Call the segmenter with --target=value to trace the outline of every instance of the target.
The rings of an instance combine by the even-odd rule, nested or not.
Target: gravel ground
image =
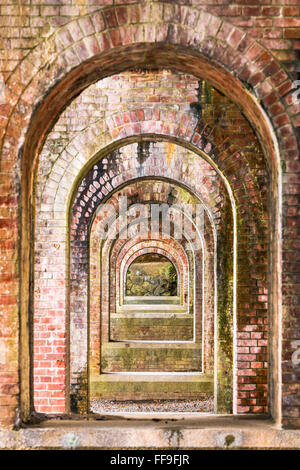
[[[214,401],[212,397],[206,396],[201,399],[193,400],[150,400],[128,401],[98,400],[92,400],[91,405],[91,411],[95,413],[120,412],[198,412],[213,413],[214,406],[213,408]]]

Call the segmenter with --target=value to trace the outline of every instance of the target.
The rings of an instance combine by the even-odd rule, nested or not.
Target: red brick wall
[[[25,300],[19,291],[20,270],[18,263],[19,236],[18,207],[20,199],[19,173],[20,150],[23,144],[28,122],[41,115],[33,112],[34,107],[47,96],[47,86],[53,85],[56,79],[61,78],[66,67],[61,51],[62,43],[58,46],[60,61],[56,62],[51,34],[79,15],[91,14],[97,28],[104,31],[103,36],[99,36],[99,47],[112,48],[119,43],[117,30],[108,30],[111,26],[131,23],[135,25],[122,40],[128,44],[134,36],[139,40],[139,29],[136,25],[150,16],[153,24],[162,13],[165,25],[170,22],[194,26],[198,20],[197,13],[189,15],[187,6],[179,9],[177,3],[156,5],[149,12],[150,2],[120,6],[113,10],[109,1],[105,2],[104,16],[91,13],[102,7],[97,0],[95,5],[71,5],[61,1],[31,5],[22,2],[21,6],[5,0],[1,4],[0,70],[4,79],[8,80],[6,102],[0,105],[1,137],[5,136],[4,145],[1,149],[1,257],[3,269],[1,276],[4,285],[1,297],[1,323],[0,372],[1,422],[11,424],[15,415],[15,408],[19,402],[19,308]],[[207,1],[197,2],[196,6],[228,20],[226,24],[201,14],[201,26],[210,21],[211,36],[217,35],[220,43],[211,54],[223,67],[234,71],[238,77],[254,87],[273,124],[280,145],[283,171],[283,278],[282,302],[283,308],[283,413],[285,424],[299,423],[299,368],[291,361],[294,350],[293,341],[299,337],[298,284],[299,271],[298,250],[298,191],[299,155],[295,136],[299,134],[299,105],[292,102],[292,80],[297,78],[299,52],[299,6],[291,0],[273,3],[266,1],[251,4],[238,2],[217,4]],[[52,122],[53,114],[64,102],[58,98],[39,121],[39,137],[43,134],[47,122]],[[78,43],[73,54],[69,52],[68,63],[77,64],[89,55]],[[253,269],[252,280],[257,279],[257,300],[265,304],[265,275],[261,280]],[[179,29],[170,29],[170,35],[166,38],[165,31],[161,26],[161,40],[184,42],[184,36]],[[82,18],[80,22],[82,30],[77,30],[72,26],[73,35],[78,38],[94,29],[89,20]],[[253,304],[245,302],[242,307],[249,317],[263,318]],[[246,177],[240,173],[241,179],[235,178],[234,191],[240,192]],[[156,33],[148,25],[142,41],[149,42]],[[256,118],[252,117],[256,131],[261,134],[262,124],[261,117],[257,114]],[[61,28],[60,33],[64,43],[71,43],[70,32]],[[257,199],[250,205],[246,199],[242,210],[251,212],[257,205]],[[49,61],[49,68],[43,68],[39,77],[32,78],[44,61]],[[248,163],[233,157],[232,162],[245,168]],[[20,69],[16,69],[21,60],[35,47],[35,52],[23,61]],[[202,39],[198,39],[185,45],[197,48]],[[203,53],[208,56],[210,50],[208,41],[203,48]],[[26,151],[22,172],[26,181]],[[261,250],[261,243],[253,243],[252,250]],[[7,127],[8,117],[14,108],[14,117]],[[22,93],[27,79],[32,86]],[[255,37],[267,50],[250,40]],[[243,101],[239,90],[234,90],[238,100]],[[243,110],[249,118],[251,105]],[[266,183],[262,181],[257,183],[262,191]],[[242,40],[242,31],[248,32],[247,38]],[[28,140],[34,145],[38,136]],[[266,149],[270,143],[261,138]],[[247,182],[249,194],[254,191]],[[239,25],[238,30],[230,27],[234,24]],[[255,180],[263,169],[259,167]],[[28,170],[31,175],[32,168],[28,163]],[[276,186],[270,191],[276,195]],[[248,285],[248,295],[253,287]],[[268,50],[279,62],[274,61]],[[229,42],[235,54],[228,48]],[[226,88],[220,79],[220,87]],[[20,358],[24,365],[24,353]],[[228,94],[231,93],[228,79]]]

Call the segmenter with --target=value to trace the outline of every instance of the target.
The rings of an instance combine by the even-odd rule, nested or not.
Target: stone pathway
[[[95,413],[138,412],[189,412],[198,412],[213,413],[214,409],[214,402],[213,397],[207,396],[201,399],[193,400],[151,400],[129,401],[97,400],[91,400],[91,411]]]

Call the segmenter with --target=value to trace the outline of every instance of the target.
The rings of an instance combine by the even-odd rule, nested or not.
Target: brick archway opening
[[[87,207],[93,207],[91,211],[89,216],[91,217],[93,213],[97,206],[96,202],[99,198],[97,200],[97,195],[101,194],[103,186],[104,187],[106,196],[107,194],[105,187],[114,187],[116,192],[116,186],[121,184],[125,192],[126,186],[128,184],[126,172],[122,172],[122,167],[118,168],[118,172],[116,174],[114,172],[110,173],[110,160],[112,163],[111,156],[106,153],[102,155],[101,166],[103,161],[105,172],[98,173],[98,167],[95,161],[92,160],[87,166],[86,172],[88,172],[88,168],[90,168],[89,173],[86,173],[86,177],[82,180],[78,181],[77,187],[81,188],[79,194],[74,199],[73,207],[72,211],[73,215],[73,219],[71,219],[71,224],[72,228],[71,235],[72,239],[76,244],[76,249],[74,244],[75,252],[71,247],[72,258],[74,261],[71,260],[71,265],[74,264],[76,259],[86,259],[86,255],[81,251],[77,251],[82,249],[76,241],[77,240],[76,233],[79,234],[83,244],[83,248],[84,250],[84,245],[87,241],[87,230],[86,221],[88,221],[85,214],[86,214]],[[86,294],[85,293],[84,282],[85,273],[87,272],[86,268],[81,267],[77,274],[74,278],[74,294],[71,294],[71,312],[73,311],[72,308],[76,308],[76,304],[81,305],[81,309],[85,308],[82,302],[82,299],[85,299]],[[82,398],[85,394],[84,389],[84,385],[86,382],[83,378],[82,373],[80,372],[78,376],[78,383],[75,374],[74,377],[75,382],[73,382],[75,389],[73,390],[78,390],[78,392],[73,393],[72,403],[74,404],[74,409],[81,410],[79,409],[86,409],[84,401]],[[232,363],[230,358],[227,367],[226,374],[229,380],[227,385],[228,389],[224,395],[221,401],[223,400],[227,401],[227,404],[223,403],[223,405],[218,409],[222,410],[222,406],[228,411],[230,411],[232,404],[232,386],[233,380],[230,372],[229,371],[230,367],[232,367]],[[146,187],[152,187],[153,183],[151,180],[153,176],[151,178],[151,157],[148,162],[150,163],[145,166],[144,164],[144,173],[146,176],[150,170],[148,178],[141,187],[144,191]],[[85,350],[86,346],[84,346],[84,339],[82,343],[78,341],[80,335],[82,335],[78,329],[78,334],[76,342],[77,347],[79,347],[79,353],[78,355],[74,349],[73,355],[74,359],[74,366],[76,363],[76,356],[81,360],[83,356],[81,351]],[[137,150],[141,148],[135,144],[127,146],[122,150],[124,157],[126,154],[129,159],[130,152],[133,151],[133,158],[139,158],[135,152]],[[91,321],[94,324],[99,325],[100,321],[97,318],[97,313],[101,309],[96,300],[90,308],[90,312],[96,312],[96,319]],[[213,371],[214,363],[213,354],[209,354],[210,357],[204,358],[205,365]],[[213,318],[214,314],[212,311],[212,317],[208,321],[210,324],[210,330],[206,336],[211,335],[212,341],[214,340],[214,333]],[[95,338],[92,343],[94,343],[89,347],[92,351],[96,344],[96,350],[100,348],[99,341],[99,332],[98,335],[95,331]],[[212,280],[212,289],[210,295],[214,296],[213,266],[213,262],[210,261],[211,266],[207,268],[207,273],[211,272]],[[139,194],[138,185],[139,178],[131,191],[130,187],[128,187],[129,194],[135,196]],[[99,294],[99,287],[91,287],[90,291],[92,299],[96,299]],[[158,146],[155,150],[155,155],[159,154],[159,148],[161,145],[165,145],[167,150],[169,145],[168,142],[169,139],[166,138],[166,143],[164,144],[159,143],[155,144]],[[97,370],[97,363],[99,366],[99,359],[97,359],[98,354],[95,350],[95,366],[91,366],[93,370]],[[79,402],[83,403],[83,408],[80,406],[75,406],[75,400],[79,400]],[[198,157],[197,165],[203,165],[203,160]],[[148,191],[145,192],[151,200],[152,196],[155,200],[155,193],[150,197],[152,189],[148,195]],[[102,290],[106,293],[105,295],[107,298],[107,292],[106,288],[102,286]],[[82,213],[82,220],[84,224],[80,225],[79,221],[81,217]],[[105,275],[103,274],[97,279],[105,279]],[[118,205],[117,204],[117,200],[115,195],[114,198],[114,204]],[[214,242],[212,239],[209,243],[214,247]],[[211,342],[207,347],[213,350]],[[117,177],[119,171],[122,175],[122,178]],[[217,216],[219,210],[216,206],[215,210]],[[220,389],[226,390],[226,386],[223,385]],[[145,143],[146,147],[150,147],[146,143],[149,138],[148,136]],[[160,172],[163,176],[163,167],[162,165]],[[106,173],[111,175],[108,179],[105,176]],[[76,323],[76,314],[74,310],[74,320]],[[173,198],[177,199],[172,189]],[[91,202],[95,201],[92,206],[90,206],[89,200]],[[156,194],[163,194],[165,190],[161,193],[162,190]],[[212,236],[207,232],[208,239]],[[108,320],[103,320],[103,323],[106,324]],[[197,155],[194,155],[193,159],[197,159]],[[87,190],[89,194],[88,198],[86,198]],[[85,204],[82,203],[83,200],[87,200]],[[128,165],[124,160],[124,166]],[[197,264],[201,268],[201,262]],[[110,312],[114,315],[114,309]],[[230,252],[230,248],[227,256],[228,258]],[[164,203],[164,198],[160,202]],[[102,307],[105,311],[107,307]],[[156,185],[158,184],[162,184],[157,181]],[[78,210],[81,205],[81,209],[79,212]],[[231,309],[228,304],[229,312]],[[84,365],[82,370],[81,367],[81,371],[84,371]],[[175,151],[176,145],[175,145],[173,150]],[[131,178],[134,176],[131,172]],[[201,291],[201,281],[200,283],[200,289]],[[103,339],[104,343],[108,340],[104,340]],[[101,195],[100,200],[103,199]],[[84,225],[86,229],[83,230]],[[80,284],[83,286],[79,288]],[[76,394],[78,398],[75,399]],[[214,303],[213,299],[210,300]],[[171,173],[172,171],[171,167],[170,169]],[[205,190],[203,189],[204,193],[205,195]],[[98,252],[96,247],[96,253]],[[214,309],[213,305],[211,309]],[[232,317],[231,320],[227,319],[232,322]],[[78,281],[75,280],[77,277]],[[163,152],[163,147],[161,151]],[[164,184],[166,187],[166,182]],[[113,282],[111,280],[110,284]],[[159,138],[162,139],[162,136]],[[81,331],[84,332],[84,329]],[[167,176],[167,172],[165,176]],[[99,182],[101,183],[99,186]],[[207,251],[209,252],[209,248]],[[224,254],[226,256],[225,251]],[[199,292],[201,296],[200,290]],[[174,178],[174,171],[173,176]],[[93,278],[94,280],[94,273]],[[71,286],[72,289],[72,283]],[[200,360],[200,354],[199,357]],[[224,363],[224,357],[223,360]]]
[[[129,263],[139,245],[136,245],[137,241],[141,243],[141,238],[134,238],[134,231],[128,241],[127,246],[123,245],[121,236],[119,241],[117,240],[115,244],[115,248],[117,251],[111,253],[111,247],[112,241],[109,236],[107,240],[111,242],[105,250],[106,250],[100,261],[99,252],[99,233],[102,233],[102,226],[104,226],[103,218],[103,214],[101,215],[101,210],[102,208],[100,203],[99,208],[99,213],[96,217],[91,230],[91,238],[90,242],[91,252],[89,257],[91,264],[91,274],[90,297],[91,301],[90,308],[90,314],[91,316],[89,329],[91,333],[91,340],[89,348],[90,350],[90,370],[93,375],[92,382],[90,385],[91,394],[95,396],[95,393],[102,393],[102,397],[104,392],[103,388],[105,384],[105,380],[107,379],[107,374],[105,377],[105,372],[111,371],[111,366],[108,367],[110,361],[103,358],[108,357],[112,357],[111,345],[109,344],[109,340],[112,339],[116,342],[117,339],[120,339],[120,334],[124,334],[124,328],[128,322],[127,320],[120,318],[120,313],[125,313],[119,311],[116,316],[116,299],[120,298],[120,295],[116,294],[116,286],[118,287],[120,283],[120,278],[118,278],[118,267],[116,275],[116,280],[114,280],[115,265],[118,266],[120,263],[120,270],[122,267],[121,262],[124,256]],[[193,333],[193,315],[192,311],[193,307],[194,297],[192,293],[189,294],[192,302],[189,308],[191,310],[190,314],[185,311],[189,302],[189,296],[185,294],[185,291],[182,292],[183,301],[182,305],[177,305],[181,312],[178,312],[179,317],[173,321],[172,319],[171,322],[172,330],[166,331],[164,339],[168,341],[163,341],[163,337],[159,339],[156,332],[156,340],[160,341],[160,343],[173,341],[172,332],[177,335],[177,343],[180,338],[180,331],[177,331],[178,327],[182,321],[184,319],[188,329],[187,331],[183,331],[185,327],[184,326],[182,331],[184,335],[190,335],[185,339],[192,343],[190,344],[191,351],[186,351],[191,357],[192,350],[197,353],[199,365],[198,368],[202,369],[202,365],[200,366],[202,360],[200,350],[205,347],[205,358],[203,358],[203,362],[205,365],[205,369],[210,369],[211,373],[213,373],[214,362],[213,358],[213,354],[209,353],[209,349],[213,350],[214,332],[213,320],[214,316],[214,307],[207,304],[206,314],[205,314],[207,326],[206,327],[208,331],[208,335],[205,335],[205,342],[204,340],[197,350],[193,344],[195,340],[199,341],[201,335],[202,323],[201,319],[202,313],[201,300],[201,293],[202,289],[201,284],[202,269],[201,258],[197,264],[199,271],[199,278],[196,283],[197,287],[195,300],[196,299],[199,305],[196,323],[196,329]],[[110,196],[110,205],[114,204],[118,209],[118,198],[123,191],[125,196],[128,191],[128,198],[130,201],[130,196],[134,198],[135,203],[139,202],[143,202],[143,198],[141,199],[143,192],[141,192],[142,187],[146,195],[146,202],[148,198],[154,201],[164,203],[164,195],[170,193],[169,187],[170,187],[168,182],[163,180],[161,181],[157,178],[153,180],[153,177],[139,182],[139,178],[131,182],[126,180],[126,173],[122,179],[118,181],[118,185],[123,182],[119,189],[113,182],[110,186],[115,187],[113,196]],[[73,375],[72,382],[72,402],[75,410],[83,412],[86,410],[86,403],[83,398],[86,396],[85,387],[86,382],[82,377],[86,374],[84,364],[82,367],[77,360],[83,358],[82,353],[86,348],[84,339],[78,344],[79,335],[81,335],[80,330],[84,333],[87,326],[82,326],[83,330],[79,325],[78,327],[77,344],[79,348],[79,353],[78,355],[75,349],[71,355],[71,361],[73,359],[74,366],[77,367],[78,373]],[[76,245],[71,245],[71,251],[72,255],[71,262],[71,266],[75,264],[75,259],[86,259],[86,255],[84,253],[87,238],[85,234],[89,233],[83,231],[78,221],[75,223],[76,218],[78,218],[78,206],[81,204],[82,198],[85,198],[86,192],[82,191],[80,197],[75,197],[73,209],[72,211],[74,219],[74,223],[70,222],[73,228],[77,227],[78,232],[74,231],[72,233],[72,238],[76,243],[76,233],[80,233],[83,241],[81,249],[78,243]],[[84,279],[84,273],[86,273],[86,269],[81,266],[77,272],[78,274],[71,276],[74,280],[74,287],[72,288],[72,280],[71,285],[72,290],[71,295],[71,310],[75,322],[76,320],[76,304],[85,296],[86,288],[86,282]],[[161,250],[164,247],[170,254],[170,252],[180,260],[182,256],[181,254],[178,258],[178,245],[177,252],[172,253],[176,245],[175,241],[164,246],[163,241],[166,245],[166,240],[161,239],[159,242],[154,240],[152,241],[146,236],[142,246],[144,251],[146,245],[144,244],[150,243],[150,250],[157,249]],[[213,262],[211,258],[215,255],[210,252],[211,248],[207,248],[207,261],[206,272],[209,277],[205,282],[206,288],[210,285],[210,288],[207,289],[208,291],[207,297],[212,299],[214,290],[214,286],[209,283],[214,283],[213,278]],[[83,184],[79,182],[79,187],[86,188],[86,190],[91,190],[89,174],[94,176],[94,185],[101,193],[101,186],[98,186],[96,179],[98,178],[97,173],[95,170],[97,166],[93,164],[90,171],[86,176]],[[145,341],[151,340],[150,335],[154,333],[156,327],[151,320],[148,319],[149,326],[144,325],[143,331],[145,335]],[[181,270],[183,281],[183,286],[186,286],[185,289],[194,289],[194,281],[187,278],[183,267]],[[99,338],[102,338],[102,359],[103,359],[105,364],[102,368],[104,375],[97,380],[96,375],[99,374],[99,365],[101,374],[101,353],[99,358],[99,353],[101,349],[101,341],[99,344]],[[201,383],[198,384],[198,389],[202,387],[202,391],[211,389],[212,381],[206,382],[202,379]],[[137,326],[130,331],[131,339],[137,341],[138,337]],[[103,160],[107,171],[109,171],[109,164],[110,158],[104,156]],[[114,360],[114,367],[116,371],[120,371],[120,362],[118,363]],[[187,366],[182,361],[182,365],[178,364],[179,368],[176,373],[180,372],[180,367],[182,367],[184,372]],[[129,153],[130,146],[124,147],[124,155]],[[90,191],[90,197],[95,198],[98,193]],[[206,236],[209,240],[212,236],[208,229]],[[172,344],[168,344],[169,356],[172,352],[171,348]],[[115,264],[111,266],[109,261],[110,255]],[[128,391],[126,396],[124,393],[117,396],[117,398],[128,396]],[[102,173],[102,181],[108,184],[108,180],[105,179]],[[173,191],[174,184],[171,188],[171,192],[176,199],[175,193]],[[102,323],[104,330],[102,332],[98,329]],[[114,337],[109,336],[111,328],[113,331]],[[175,216],[173,215],[171,222],[175,224]],[[108,275],[109,271],[113,274],[110,280]],[[123,381],[124,392],[126,391],[126,384],[124,384],[124,376]],[[81,206],[83,210],[82,214],[86,214],[84,206]],[[119,304],[123,303],[117,300],[117,309]],[[100,311],[102,314],[102,321],[99,317]],[[130,370],[134,369],[135,364],[133,363]],[[232,397],[229,392],[230,402],[232,401]],[[158,195],[161,195],[162,199],[157,199]],[[114,227],[112,227],[112,233],[115,233]],[[150,361],[147,367],[150,367],[152,361]],[[117,175],[111,174],[112,179]],[[190,195],[190,202],[194,201]],[[99,297],[99,288],[101,293],[100,300]],[[106,302],[110,298],[110,305]],[[124,349],[124,336],[123,339],[123,345],[121,345]],[[177,397],[181,395],[180,394],[177,390]],[[97,209],[97,205],[95,205],[93,210]],[[212,238],[210,244],[214,245]],[[120,254],[120,262],[119,259],[119,255],[117,256],[118,251]],[[109,388],[108,387],[107,394],[109,397]],[[180,346],[180,340],[176,347]],[[167,367],[166,372],[171,371]],[[194,377],[188,377],[189,381]],[[115,343],[114,349],[116,349],[117,344]],[[179,192],[177,198],[182,194]],[[128,336],[128,328],[126,328],[127,332],[126,333]],[[110,210],[107,206],[105,210]],[[74,323],[73,332],[76,325]],[[185,395],[182,391],[181,396]],[[136,323],[141,322],[138,319]],[[140,353],[142,354],[143,348],[142,348]],[[80,366],[79,370],[76,364]],[[147,382],[150,382],[149,376]],[[86,220],[85,216],[82,220]],[[131,248],[129,244],[133,244]],[[185,265],[188,261],[184,261]],[[187,332],[191,329],[191,333]],[[136,387],[140,384],[136,383]],[[128,343],[126,346],[131,346]],[[175,354],[175,349],[172,353]],[[113,390],[110,394],[113,395]],[[83,309],[85,308],[81,303]],[[184,376],[180,378],[183,380]],[[162,348],[163,344],[159,347]],[[166,391],[162,394],[165,395]],[[158,189],[152,189],[156,187]],[[206,243],[209,243],[207,239]],[[169,385],[173,385],[170,382]],[[146,167],[145,170],[147,174]],[[146,190],[147,187],[149,191]],[[92,213],[90,215],[92,218]],[[187,345],[185,347],[187,350]],[[196,360],[196,355],[194,361]],[[169,377],[168,382],[170,378],[173,377]],[[110,328],[107,326],[110,325]],[[201,253],[199,253],[200,257]],[[175,258],[174,261],[176,263]],[[177,320],[177,324],[175,324]],[[84,336],[86,338],[85,333]],[[144,382],[143,386],[145,386]],[[88,201],[87,206],[88,208]],[[195,389],[195,382],[194,387]]]
[[[99,407],[99,398],[113,398],[119,400],[142,400],[165,399],[171,400],[180,399],[203,398],[206,392],[211,392],[212,383],[199,375],[202,369],[201,346],[201,297],[198,301],[200,309],[188,303],[188,286],[195,283],[190,279],[187,258],[179,245],[180,241],[171,239],[166,232],[155,234],[151,232],[137,234],[133,231],[125,245],[121,238],[115,243],[116,247],[111,253],[112,261],[116,256],[116,285],[119,286],[128,265],[141,254],[153,253],[153,251],[166,255],[176,264],[181,263],[180,271],[183,281],[182,302],[174,305],[160,302],[153,305],[146,302],[140,305],[116,301],[113,288],[114,266],[107,256],[102,255],[103,265],[106,259],[111,272],[110,291],[109,296],[111,305],[110,312],[110,322],[112,336],[107,333],[102,336],[102,362],[100,352],[100,364],[92,359],[94,375],[90,378],[90,394],[93,411]],[[99,279],[105,279],[107,269],[103,267],[101,273],[92,282],[92,293],[97,292]],[[104,313],[105,309],[105,298],[102,302],[102,324],[105,325]],[[150,188],[151,180],[143,183],[141,187]],[[201,277],[196,281],[201,290]],[[92,322],[99,326],[101,320]],[[102,283],[102,292],[107,290]],[[90,349],[95,348],[92,341]],[[138,181],[133,187],[137,189]],[[135,394],[131,393],[134,386]],[[98,217],[101,217],[100,207]],[[124,405],[119,411],[124,410]]]

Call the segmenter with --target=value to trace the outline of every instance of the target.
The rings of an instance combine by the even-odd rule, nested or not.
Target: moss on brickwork
[[[232,413],[232,395],[233,379],[232,375],[233,353],[233,223],[232,210],[229,200],[227,203],[223,209],[223,221],[222,228],[217,247],[218,263],[217,269],[218,271],[218,357],[218,380],[217,395],[218,413]]]

